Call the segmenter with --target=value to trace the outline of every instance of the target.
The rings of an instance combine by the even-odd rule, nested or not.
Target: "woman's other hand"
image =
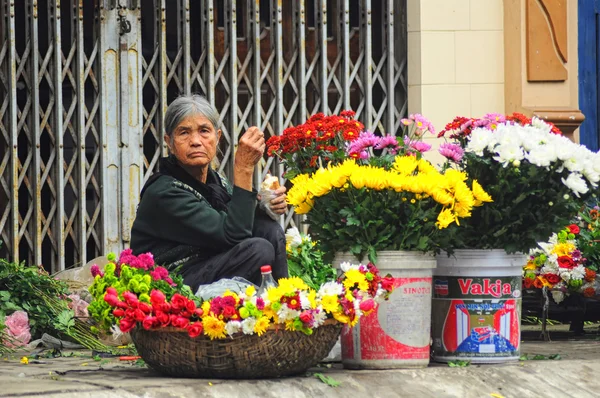
[[[274,198],[270,202],[270,208],[273,213],[280,215],[285,214],[288,209],[286,201],[286,186],[281,186],[273,191]]]

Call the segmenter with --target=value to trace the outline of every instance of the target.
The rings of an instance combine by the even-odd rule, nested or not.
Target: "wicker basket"
[[[282,377],[302,373],[322,360],[332,349],[340,333],[341,324],[333,320],[328,320],[325,324],[318,328],[309,336],[300,332],[270,329],[261,336],[240,334],[231,338],[212,340],[205,336],[190,338],[186,331],[169,327],[160,329],[146,330],[140,327],[134,328],[130,333],[139,354],[148,365],[155,370],[166,375],[176,377],[221,378],[233,378],[237,379]]]

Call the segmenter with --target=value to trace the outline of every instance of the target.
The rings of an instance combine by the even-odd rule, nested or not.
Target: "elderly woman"
[[[170,104],[165,115],[165,140],[171,156],[160,160],[160,172],[152,175],[143,188],[136,218],[132,226],[131,247],[134,253],[153,252],[157,264],[165,265],[171,270],[178,269],[184,280],[194,291],[201,285],[236,276],[243,277],[257,284],[261,281],[260,266],[271,265],[275,279],[288,276],[284,233],[279,224],[271,219],[257,204],[257,193],[252,187],[254,168],[262,157],[265,149],[264,134],[256,127],[251,127],[241,136],[235,156],[232,185],[211,167],[222,134],[218,124],[218,113],[202,96],[180,96]],[[270,210],[276,214],[284,214],[287,208],[284,186],[275,190],[275,198],[270,201]]]

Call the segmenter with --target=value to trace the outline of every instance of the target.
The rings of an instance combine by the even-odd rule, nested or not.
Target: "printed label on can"
[[[497,358],[519,356],[521,300],[521,277],[456,277],[434,276],[434,293],[432,315],[433,357]]]

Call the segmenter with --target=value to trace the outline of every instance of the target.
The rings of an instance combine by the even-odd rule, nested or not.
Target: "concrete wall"
[[[477,117],[489,112],[505,112],[504,81],[504,39],[503,0],[408,0],[408,77],[409,113],[420,113],[431,120],[438,131],[456,116]],[[426,140],[436,146],[441,141],[429,135]],[[436,162],[441,159],[436,152],[429,154],[428,158]]]

